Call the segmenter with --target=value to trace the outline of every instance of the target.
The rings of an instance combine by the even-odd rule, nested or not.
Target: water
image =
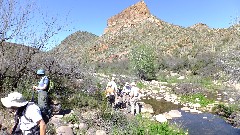
[[[169,122],[172,123],[176,123],[182,127],[183,129],[188,130],[189,135],[240,135],[240,129],[235,128],[230,125],[231,124],[226,123],[223,119],[218,116],[208,113],[196,114],[192,114],[188,112],[181,111],[182,117],[178,118],[175,118]],[[205,119],[203,118],[204,116],[205,118]]]
[[[155,99],[149,98],[151,99],[146,99],[142,100],[144,103],[152,105],[154,112],[154,114],[158,114],[170,111],[171,110],[179,110],[183,116],[179,118],[175,118],[171,120],[170,119],[170,123],[176,123],[181,127],[189,132],[189,135],[240,135],[240,129],[235,128],[231,126],[231,125],[227,123],[221,118],[219,116],[208,113],[196,114],[194,114],[187,112],[182,111],[179,109],[183,107],[180,105],[176,105],[170,102],[166,102],[165,100],[161,100],[159,101]]]

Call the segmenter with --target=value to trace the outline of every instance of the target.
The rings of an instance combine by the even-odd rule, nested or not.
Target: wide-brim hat
[[[112,83],[110,81],[107,85],[107,87],[111,87],[112,85]]]
[[[8,94],[8,96],[4,98],[1,98],[1,101],[4,106],[8,108],[13,107],[20,107],[24,106],[29,102],[27,101],[23,98],[23,97],[21,93],[15,92],[11,92],[13,93]]]

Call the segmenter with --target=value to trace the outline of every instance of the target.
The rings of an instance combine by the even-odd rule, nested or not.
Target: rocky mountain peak
[[[118,14],[114,16],[112,16],[109,20],[108,18],[107,24],[107,28],[104,30],[104,34],[109,32],[114,33],[120,29],[125,28],[127,28],[133,26],[138,23],[150,17],[151,15],[149,10],[147,6],[144,1],[141,1],[127,8]]]

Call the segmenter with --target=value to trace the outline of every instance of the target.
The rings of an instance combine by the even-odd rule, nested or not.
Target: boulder
[[[176,117],[181,117],[182,115],[180,114],[182,113],[177,110],[172,110],[167,113],[173,118]]]
[[[166,117],[162,114],[158,114],[157,116],[156,114],[156,119],[157,121],[162,123],[163,122],[167,122],[167,121]]]
[[[96,133],[96,135],[107,135],[105,131],[103,130],[97,130]]]
[[[61,126],[56,129],[56,134],[59,135],[73,135],[73,132],[71,127],[67,126]]]
[[[80,130],[87,130],[88,127],[87,124],[83,123],[79,123],[79,127],[78,125],[79,129]]]
[[[144,113],[148,113],[146,112],[150,113],[154,113],[152,106],[149,104],[145,104],[144,104],[142,109],[141,107],[141,112]]]

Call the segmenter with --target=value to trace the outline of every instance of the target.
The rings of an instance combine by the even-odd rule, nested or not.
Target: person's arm
[[[38,90],[45,90],[47,88],[47,84],[43,84],[45,85],[43,87],[33,86],[33,89]]]
[[[39,120],[37,123],[39,124],[40,128],[40,135],[46,135],[46,125],[43,119]]]

